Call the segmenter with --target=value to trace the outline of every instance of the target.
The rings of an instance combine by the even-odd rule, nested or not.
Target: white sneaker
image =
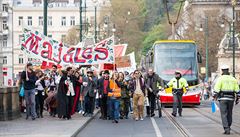
[[[133,111],[131,111],[130,114],[133,114]]]
[[[82,111],[82,115],[83,114],[86,112]]]
[[[138,121],[140,119],[136,118],[135,117],[135,121]]]
[[[81,114],[82,112],[82,110],[81,110],[77,113]]]
[[[140,119],[142,122],[144,120],[142,116]]]

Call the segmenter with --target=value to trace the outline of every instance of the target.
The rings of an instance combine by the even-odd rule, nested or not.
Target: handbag
[[[22,97],[24,96],[24,86],[22,85],[20,89],[19,96]]]

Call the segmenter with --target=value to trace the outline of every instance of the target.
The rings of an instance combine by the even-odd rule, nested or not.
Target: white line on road
[[[152,118],[150,118],[155,131],[157,137],[162,137],[162,135],[160,131],[154,118],[150,117]]]

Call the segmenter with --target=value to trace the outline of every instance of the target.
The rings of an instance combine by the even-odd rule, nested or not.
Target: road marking
[[[150,117],[152,118],[150,118],[155,131],[157,137],[162,137],[162,135],[160,131],[154,118]]]

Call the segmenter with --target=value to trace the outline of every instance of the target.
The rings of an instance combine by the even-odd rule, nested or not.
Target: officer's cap
[[[177,70],[176,69],[175,74],[181,74],[181,71]]]
[[[229,66],[225,64],[220,67],[222,68],[220,69],[225,70],[229,69]]]

